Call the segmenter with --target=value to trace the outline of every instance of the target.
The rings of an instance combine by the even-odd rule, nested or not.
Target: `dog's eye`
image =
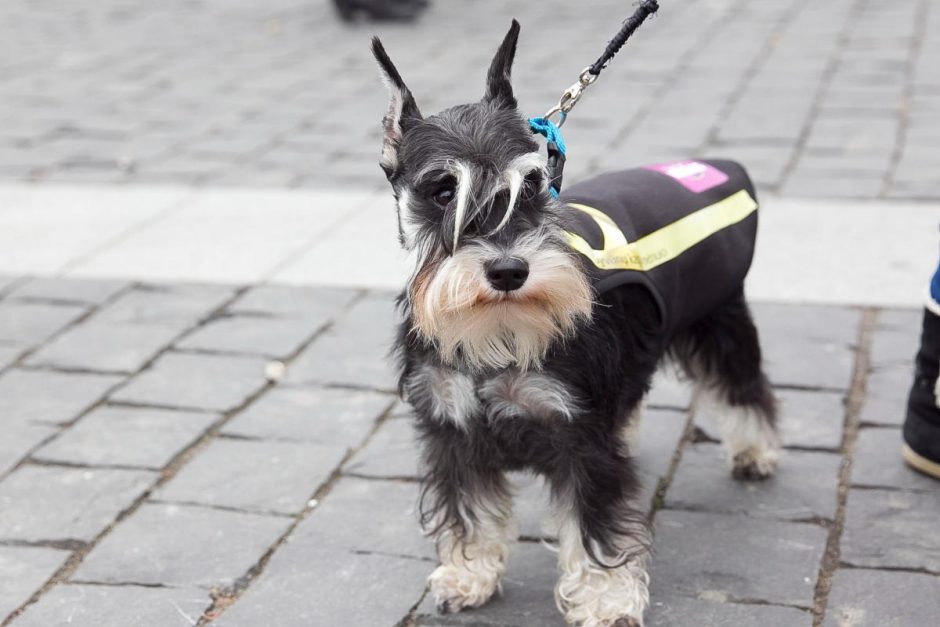
[[[523,188],[523,198],[530,199],[539,193],[543,186],[544,182],[544,177],[542,173],[538,171],[532,171],[525,176]]]
[[[454,197],[454,189],[449,187],[445,187],[438,190],[432,194],[431,198],[436,204],[443,208],[448,206]]]

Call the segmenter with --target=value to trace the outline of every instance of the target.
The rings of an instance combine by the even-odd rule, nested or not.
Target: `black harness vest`
[[[733,161],[703,160],[677,162],[604,174],[572,186],[560,195],[559,200],[572,208],[566,225],[569,244],[585,258],[595,291],[599,294],[623,284],[638,283],[647,287],[659,306],[664,332],[670,335],[726,302],[740,290],[753,258],[757,224],[757,202],[753,185],[743,168]]]

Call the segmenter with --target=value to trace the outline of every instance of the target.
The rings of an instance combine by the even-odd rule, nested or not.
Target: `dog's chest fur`
[[[511,369],[484,375],[471,375],[446,367],[426,365],[411,376],[407,389],[410,401],[427,406],[432,417],[443,422],[449,421],[462,428],[469,428],[471,421],[483,419],[494,421],[511,419],[572,420],[580,410],[580,401],[561,381],[544,372]]]

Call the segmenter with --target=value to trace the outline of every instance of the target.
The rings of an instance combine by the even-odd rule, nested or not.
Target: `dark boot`
[[[914,381],[909,396],[907,414],[903,429],[904,444],[902,451],[905,460],[915,469],[940,480],[940,409],[938,403],[936,386],[940,369],[940,316],[925,308],[920,348],[916,356]]]
[[[334,4],[341,18],[346,21],[352,21],[360,14],[367,18],[377,21],[412,21],[429,5],[429,0],[334,0]]]

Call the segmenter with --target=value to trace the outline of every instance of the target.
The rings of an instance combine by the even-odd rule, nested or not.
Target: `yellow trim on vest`
[[[599,250],[593,249],[589,243],[576,233],[566,232],[569,245],[585,256],[598,268],[604,270],[627,270],[648,271],[677,257],[690,248],[717,232],[743,220],[756,210],[758,205],[746,190],[741,190],[722,200],[698,210],[630,243],[611,218],[598,209],[584,205],[571,203],[570,206],[587,214],[597,223],[604,236],[603,248]]]

